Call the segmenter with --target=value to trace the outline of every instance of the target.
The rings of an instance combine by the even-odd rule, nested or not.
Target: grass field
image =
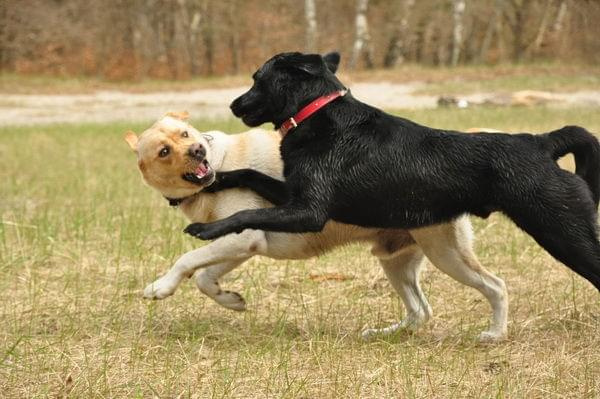
[[[186,281],[175,295],[163,301],[142,300],[141,289],[168,268],[181,253],[202,244],[180,233],[186,221],[156,193],[142,184],[132,154],[121,137],[129,127],[139,132],[147,126],[107,125],[62,125],[0,128],[0,396],[9,398],[42,397],[350,398],[419,397],[444,398],[597,398],[600,394],[600,296],[593,287],[553,259],[503,217],[496,214],[486,220],[474,219],[477,253],[483,264],[506,280],[510,297],[509,340],[493,345],[479,344],[474,338],[486,326],[489,310],[484,298],[429,266],[423,277],[423,287],[433,307],[434,319],[417,334],[400,333],[365,343],[359,333],[366,326],[383,326],[400,318],[404,310],[368,249],[357,244],[308,261],[277,261],[256,257],[234,272],[222,284],[245,295],[249,311],[238,314],[219,307]],[[462,129],[475,125],[516,131],[543,131],[575,123],[600,133],[600,114],[597,109],[486,108],[482,109],[409,111],[400,114],[432,126]],[[217,128],[232,132],[244,130],[237,121],[195,121],[199,129]],[[348,280],[315,282],[309,278],[310,273],[342,272]]]
[[[427,84],[419,92],[432,95],[465,94],[480,92],[513,91],[528,89],[567,92],[579,90],[600,90],[600,66],[587,64],[549,64],[540,63],[516,65],[511,64],[487,65],[470,65],[451,68],[406,64],[393,69],[377,70],[347,71],[342,60],[342,68],[339,74],[343,82],[349,83],[363,81],[385,81],[397,83],[411,83],[417,81]],[[137,81],[108,81],[100,78],[80,77],[62,77],[38,75],[25,75],[0,73],[0,93],[19,94],[60,93],[64,94],[87,93],[99,90],[118,90],[137,93],[163,91],[186,91],[199,89],[247,86],[251,83],[249,72],[231,76],[199,77],[180,81],[153,79],[148,79]]]

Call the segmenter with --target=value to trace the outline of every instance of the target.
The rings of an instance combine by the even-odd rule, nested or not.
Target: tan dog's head
[[[201,133],[185,121],[189,116],[187,112],[179,113],[169,113],[155,123],[138,137],[134,132],[128,131],[125,135],[125,140],[137,154],[138,160],[138,166],[146,183],[161,192],[166,198],[183,198],[191,195],[214,182],[215,172],[210,163],[212,152],[210,143],[212,139],[210,134]]]

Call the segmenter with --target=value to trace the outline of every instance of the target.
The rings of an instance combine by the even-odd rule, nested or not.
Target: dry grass
[[[159,196],[142,185],[134,161],[120,136],[129,126],[111,124],[14,128],[0,128],[0,176],[2,183],[0,202],[0,391],[3,397],[239,397],[334,398],[429,397],[433,398],[492,397],[505,398],[598,397],[600,391],[600,304],[598,291],[550,257],[506,219],[495,214],[488,220],[474,219],[477,239],[476,250],[483,263],[506,280],[510,295],[509,341],[485,346],[474,341],[478,332],[486,326],[489,310],[482,297],[429,266],[422,281],[435,313],[433,321],[416,335],[401,334],[365,343],[358,335],[365,326],[381,326],[398,319],[404,310],[366,247],[349,246],[315,260],[278,262],[263,258],[253,259],[223,282],[225,287],[238,290],[247,298],[249,310],[243,314],[225,310],[201,295],[193,285],[185,282],[175,296],[159,302],[142,301],[139,292],[183,252],[201,244],[180,232],[186,221]],[[600,132],[600,115],[593,109],[555,110],[523,109],[444,110],[403,113],[420,122],[452,127],[489,126],[510,130],[541,130],[575,122]],[[213,122],[195,121],[200,128],[243,129],[236,121]],[[332,272],[352,277],[342,281],[315,281],[309,276]]]

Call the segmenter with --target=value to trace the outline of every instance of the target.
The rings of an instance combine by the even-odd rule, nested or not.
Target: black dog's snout
[[[202,144],[198,143],[194,143],[189,147],[188,151],[188,155],[199,160],[203,160],[205,158],[206,154],[206,150]]]
[[[241,116],[242,96],[241,96],[237,98],[230,104],[230,109],[235,116],[237,117]]]

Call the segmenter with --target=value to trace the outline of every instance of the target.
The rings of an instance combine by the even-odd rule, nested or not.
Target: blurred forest
[[[252,70],[277,52],[294,50],[320,52],[336,49],[342,53],[350,68],[392,68],[403,63],[431,65],[484,64],[541,61],[600,63],[600,0],[118,0],[0,0],[0,71],[21,73],[40,73],[64,76],[76,75],[93,76],[114,80],[153,78],[183,79],[195,76],[234,74]]]

